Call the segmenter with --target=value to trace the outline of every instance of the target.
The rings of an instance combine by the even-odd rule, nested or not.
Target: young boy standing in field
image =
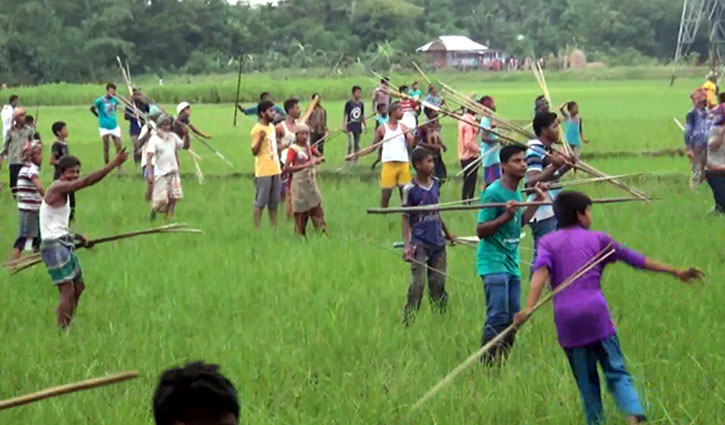
[[[342,127],[346,133],[348,138],[348,142],[347,155],[355,154],[360,151],[360,136],[365,131],[364,108],[364,103],[360,101],[361,95],[361,88],[358,86],[353,86],[351,91],[352,93],[352,99],[347,101],[344,108]],[[352,161],[356,162],[356,159]]]
[[[292,175],[291,186],[292,208],[294,215],[296,233],[306,237],[306,229],[308,220],[312,220],[315,229],[327,234],[322,205],[322,197],[317,184],[315,167],[325,160],[315,147],[310,147],[308,140],[309,136],[309,129],[305,123],[298,123],[294,130],[296,138],[295,143],[291,145],[286,160],[284,171]]]
[[[480,148],[476,140],[478,134],[479,128],[471,124],[475,119],[468,109],[464,108],[464,112],[462,118],[458,123],[458,156],[462,169],[465,169],[461,200],[471,202],[475,197],[477,186],[477,179],[480,163],[469,166],[472,162],[478,162],[480,158]]]
[[[536,206],[529,206],[522,212],[518,205],[522,200],[519,190],[519,184],[526,174],[525,149],[515,145],[507,145],[501,149],[500,158],[503,171],[502,177],[487,187],[482,194],[480,203],[505,203],[506,207],[480,209],[478,217],[477,234],[480,239],[477,254],[477,271],[483,283],[486,305],[486,320],[483,331],[482,346],[512,323],[514,315],[520,308],[520,294],[519,245],[522,226],[528,222],[537,210]],[[503,358],[515,343],[513,333],[499,345],[489,352],[483,359],[489,365]],[[536,184],[536,200],[545,200],[544,185]]]
[[[277,207],[280,200],[281,190],[281,181],[280,177],[281,171],[275,128],[272,124],[275,115],[274,104],[269,101],[263,101],[258,104],[259,120],[251,130],[251,150],[255,158],[255,183],[256,191],[254,205],[254,225],[258,230],[261,226],[261,219],[264,208],[268,209],[270,223],[272,227],[276,227],[277,221]]]
[[[220,373],[218,365],[199,362],[193,362],[181,367],[172,368],[163,372],[153,397],[153,409],[155,425],[235,425],[239,423],[240,407],[237,391],[232,383]]]
[[[67,139],[69,134],[66,123],[61,121],[53,123],[52,130],[56,140],[51,147],[51,152],[49,164],[54,167],[54,181],[60,179],[60,171],[58,165],[61,158],[70,154],[67,142]],[[69,195],[69,199],[71,211],[69,220],[74,221],[75,211],[75,194],[71,192]]]
[[[402,199],[402,187],[411,181],[409,169],[409,159],[408,148],[414,147],[415,141],[408,128],[399,121],[403,116],[400,102],[395,102],[389,106],[389,121],[380,127],[377,131],[372,145],[355,154],[346,156],[346,160],[355,160],[359,157],[371,153],[378,148],[378,144],[382,142],[381,148],[382,152],[381,156],[383,165],[380,177],[381,197],[381,208],[388,208],[393,189],[398,186]]]
[[[588,141],[583,134],[583,129],[582,120],[579,114],[579,108],[577,103],[573,101],[568,102],[560,108],[560,112],[565,119],[565,135],[566,141],[570,146],[575,155],[579,156],[581,152],[582,143],[588,143]]]
[[[327,114],[326,109],[322,106],[320,97],[318,93],[314,93],[311,99],[313,100],[317,97],[318,101],[310,115],[308,122],[310,129],[310,137],[309,144],[312,146],[317,146],[318,151],[322,154],[324,154],[324,147],[325,141],[318,143],[318,141],[328,136],[329,132],[327,124]]]
[[[685,282],[701,278],[702,272],[696,268],[680,269],[654,261],[616,242],[607,234],[589,230],[592,221],[590,213],[592,203],[588,196],[578,192],[566,192],[559,195],[554,203],[554,210],[561,229],[541,239],[538,254],[534,263],[534,274],[525,310],[515,314],[514,323],[519,325],[527,320],[548,279],[553,290],[594,257],[611,244],[615,253],[555,296],[553,302],[554,317],[559,341],[567,357],[579,389],[588,425],[598,425],[604,421],[597,364],[602,368],[610,391],[614,397],[620,410],[629,417],[630,425],[645,420],[644,413],[631,377],[626,367],[609,309],[601,289],[601,279],[606,265],[620,260],[636,268],[667,273]]]
[[[39,219],[38,214],[44,193],[39,177],[39,167],[42,163],[42,146],[40,142],[35,141],[27,144],[23,151],[24,165],[19,171],[17,183],[17,198],[19,214],[19,233],[14,245],[13,259],[20,258],[28,240],[32,241],[33,250],[37,251],[40,246]]]
[[[102,139],[104,154],[104,163],[109,164],[109,157],[110,141],[112,140],[115,146],[117,154],[122,148],[121,135],[121,130],[117,123],[116,113],[119,102],[116,98],[116,86],[109,82],[106,86],[106,94],[96,99],[89,110],[98,118],[99,129],[99,133]],[[119,175],[123,172],[122,168],[118,167]]]
[[[444,311],[447,303],[447,294],[445,289],[446,255],[446,240],[453,241],[455,237],[447,228],[440,216],[440,212],[433,212],[404,214],[402,218],[402,233],[405,245],[404,260],[411,263],[412,282],[409,287],[407,301],[404,311],[404,323],[406,327],[414,318],[415,313],[419,310],[427,276],[430,298],[435,308]],[[411,160],[416,171],[416,177],[403,188],[403,207],[413,207],[438,204],[440,188],[438,181],[433,175],[435,165],[432,153],[426,149],[420,147],[413,150]],[[421,264],[425,264],[439,272],[428,269]]]
[[[151,218],[154,219],[157,213],[166,213],[169,220],[173,217],[176,203],[183,198],[183,194],[179,172],[178,150],[189,148],[188,139],[184,142],[172,129],[172,117],[165,115],[158,119],[158,127],[156,133],[151,136],[145,149],[147,157],[147,176],[148,186],[146,200],[152,200]]]
[[[32,137],[33,133],[31,129],[25,126],[25,113],[23,108],[16,108],[13,118],[13,125],[8,131],[5,137],[2,150],[0,153],[0,169],[2,164],[2,158],[7,157],[9,164],[9,183],[12,195],[16,198],[16,190],[18,174],[24,163],[23,158],[23,149],[27,143],[32,142]]]
[[[70,208],[68,195],[90,186],[100,181],[111,172],[113,168],[121,166],[127,158],[125,150],[121,149],[115,159],[103,168],[79,179],[81,162],[75,157],[68,155],[60,159],[58,166],[60,173],[60,179],[53,182],[47,190],[43,199],[40,210],[41,255],[50,275],[52,282],[59,289],[60,300],[56,310],[58,326],[63,329],[67,328],[76,309],[81,294],[85,287],[80,264],[75,254],[76,240],[87,246],[87,240],[84,236],[77,234],[72,234],[69,229]]]

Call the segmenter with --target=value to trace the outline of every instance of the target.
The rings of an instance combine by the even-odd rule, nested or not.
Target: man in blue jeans
[[[486,301],[487,318],[483,331],[482,345],[513,323],[513,318],[520,308],[520,297],[519,244],[522,225],[530,220],[536,212],[537,206],[529,206],[522,212],[519,206],[522,200],[519,190],[519,183],[525,177],[527,170],[524,148],[514,145],[508,145],[500,150],[500,159],[503,175],[485,189],[481,197],[481,203],[506,203],[505,207],[481,209],[478,217],[477,234],[480,239],[477,254],[477,271],[482,280]],[[515,336],[512,335],[488,353],[482,360],[489,365],[503,359],[513,344]],[[540,201],[546,199],[545,190],[547,184],[539,183],[534,186],[536,192],[535,199]]]
[[[533,187],[536,183],[543,182],[551,184],[558,184],[560,179],[570,168],[565,164],[566,158],[559,154],[552,151],[552,145],[559,140],[559,122],[555,113],[547,112],[540,112],[535,115],[533,122],[533,128],[537,138],[528,142],[528,148],[526,152],[526,187]],[[533,258],[536,259],[538,240],[557,229],[557,222],[552,206],[542,206],[536,212],[529,223],[533,237]],[[547,190],[548,196],[553,203],[561,190]],[[537,195],[531,194],[528,200],[532,200]]]

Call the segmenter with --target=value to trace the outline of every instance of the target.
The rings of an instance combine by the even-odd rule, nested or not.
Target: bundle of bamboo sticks
[[[91,240],[86,244],[77,244],[76,248],[82,248],[88,245],[92,246],[95,245],[143,235],[167,233],[202,233],[202,230],[198,229],[188,228],[188,224],[170,224],[168,225],[144,230],[129,232],[107,237]],[[40,253],[34,253],[34,254],[5,262],[3,265],[12,275],[38,264],[43,261]]]

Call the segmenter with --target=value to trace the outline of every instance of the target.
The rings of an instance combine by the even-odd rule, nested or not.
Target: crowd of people
[[[486,302],[486,318],[482,334],[482,346],[511,326],[526,322],[548,280],[553,290],[606,247],[613,247],[613,256],[554,299],[554,315],[558,336],[579,388],[588,424],[597,424],[604,420],[596,364],[600,365],[619,407],[635,424],[644,418],[644,411],[625,365],[609,309],[600,287],[604,266],[618,260],[637,268],[668,273],[686,282],[702,276],[697,268],[679,269],[656,262],[612,240],[606,233],[590,231],[592,199],[580,192],[561,192],[558,182],[577,163],[585,138],[578,104],[572,101],[560,106],[561,119],[542,95],[534,101],[533,131],[536,137],[523,145],[505,142],[498,136],[496,119],[462,106],[457,129],[457,156],[464,174],[460,201],[482,204],[476,222],[471,224],[479,240],[476,263]],[[98,182],[115,169],[121,174],[128,155],[122,145],[122,133],[116,118],[118,106],[123,106],[133,147],[133,159],[147,183],[146,198],[152,203],[151,218],[160,212],[170,218],[182,197],[179,151],[190,149],[193,137],[212,138],[191,124],[191,105],[181,101],[173,117],[135,88],[130,99],[119,97],[113,84],[107,84],[106,93],[94,101],[90,111],[97,117],[106,166],[80,178],[80,161],[69,153],[67,124],[55,121],[51,128],[55,138],[48,163],[55,168],[54,182],[44,187],[37,172],[43,161],[43,146],[37,131],[14,95],[2,111],[4,145],[1,153],[9,159],[10,187],[19,204],[20,224],[13,255],[17,259],[26,248],[39,252],[61,297],[56,311],[58,326],[67,328],[86,284],[74,248],[91,245],[85,237],[71,232],[69,223],[75,216],[75,193]],[[415,208],[440,205],[440,189],[448,177],[442,156],[448,149],[441,136],[441,112],[446,102],[431,83],[425,97],[417,82],[390,91],[390,81],[383,77],[372,95],[372,116],[366,116],[361,86],[353,86],[344,108],[341,129],[347,136],[347,160],[352,164],[365,155],[377,153],[373,166],[380,162],[380,207],[388,208],[394,191],[399,193],[404,211],[401,223],[405,261],[410,263],[411,279],[402,316],[405,326],[413,325],[427,284],[433,308],[444,313],[449,302],[446,288],[447,246],[458,240],[436,209],[416,212]],[[250,133],[255,179],[254,224],[259,229],[265,208],[272,226],[276,226],[278,205],[284,203],[287,217],[294,220],[296,234],[306,235],[309,220],[317,230],[327,235],[322,195],[317,183],[316,167],[323,162],[325,141],[332,135],[319,94],[312,97],[309,109],[303,114],[298,98],[286,99],[280,109],[265,91],[257,105],[239,110],[258,119]],[[154,398],[156,423],[187,423],[184,417],[201,418],[209,423],[237,423],[240,408],[233,385],[217,372],[217,366],[196,363],[166,372]],[[693,182],[705,177],[712,187],[718,212],[725,206],[725,129],[725,105],[709,104],[707,87],[692,93],[694,109],[688,114],[685,139],[693,165]],[[531,289],[525,308],[521,310],[521,263],[519,252],[522,230],[527,224],[532,230],[534,259],[530,269]],[[482,363],[489,366],[502,364],[514,345],[514,331],[483,356]],[[367,133],[367,121],[375,118],[375,133],[369,146],[361,147],[361,136]],[[476,101],[489,111],[497,111],[494,97],[482,96]],[[198,390],[190,383],[198,378],[219,391]],[[572,149],[567,153],[558,152],[554,145],[563,142]],[[117,150],[115,160],[109,157],[111,141]],[[523,207],[523,193],[528,193],[529,206]]]

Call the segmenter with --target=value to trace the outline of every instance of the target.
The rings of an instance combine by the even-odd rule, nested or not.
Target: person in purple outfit
[[[601,424],[604,419],[597,364],[603,369],[608,388],[621,411],[628,416],[630,424],[636,424],[646,419],[631,377],[626,367],[608,305],[601,290],[601,279],[605,265],[617,261],[622,261],[638,269],[668,273],[685,282],[702,278],[702,273],[698,268],[678,269],[651,259],[614,241],[608,234],[589,230],[591,223],[590,209],[592,202],[588,196],[579,192],[562,192],[554,202],[554,209],[560,229],[540,239],[538,253],[533,266],[534,271],[526,308],[515,315],[513,324],[520,325],[528,319],[548,279],[554,289],[611,243],[615,253],[582,276],[569,287],[554,296],[554,317],[559,341],[568,359],[580,392],[588,425]]]

